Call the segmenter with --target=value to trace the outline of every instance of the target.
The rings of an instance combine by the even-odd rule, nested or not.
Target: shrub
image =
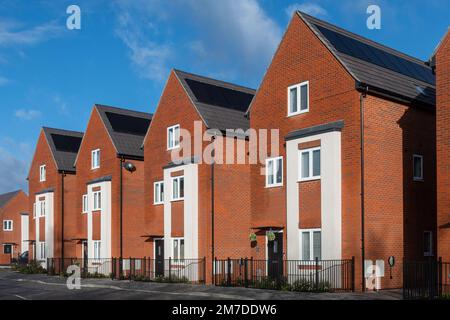
[[[43,274],[47,273],[47,270],[43,268],[40,264],[34,261],[31,262],[25,265],[21,264],[14,264],[12,267],[13,270],[23,274]]]

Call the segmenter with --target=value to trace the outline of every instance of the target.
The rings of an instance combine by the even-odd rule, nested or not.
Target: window
[[[100,259],[101,257],[101,241],[93,241],[94,249],[93,251],[94,255],[94,259]]]
[[[82,213],[87,213],[88,211],[88,195],[83,195],[82,198]]]
[[[93,209],[94,211],[101,210],[101,191],[98,191],[93,193]]]
[[[92,152],[92,170],[100,168],[100,149],[98,149],[93,151]]]
[[[36,203],[33,203],[33,217],[35,220],[36,216]]]
[[[282,186],[283,182],[283,158],[281,157],[276,157],[278,158],[267,159],[266,162],[266,187],[271,187]]]
[[[155,205],[164,203],[164,182],[162,181],[160,182],[155,182],[154,185],[154,203]]]
[[[40,201],[39,204],[39,217],[45,217],[46,215],[46,202],[44,201]]]
[[[46,180],[46,165],[41,165],[40,168],[40,182],[45,182]]]
[[[177,148],[180,146],[180,126],[178,125],[174,125],[176,126],[169,127],[167,130],[167,149],[170,150]]]
[[[41,260],[45,260],[47,258],[46,253],[46,243],[44,242],[39,242],[39,259]]]
[[[300,165],[300,169],[299,171],[300,175],[299,180],[304,181],[320,179],[321,171],[321,148],[314,148],[312,149],[304,150],[300,150],[299,153],[300,157],[299,161]]]
[[[3,231],[13,231],[13,221],[11,220],[4,220],[3,223]]]
[[[321,261],[321,229],[312,229],[310,230],[300,230],[300,236],[301,260],[314,260],[317,258]]]
[[[184,239],[182,238],[174,238],[173,241],[173,257],[175,262],[179,262],[180,260],[184,260]]]
[[[433,235],[432,231],[425,231],[424,234],[424,256],[433,256]]]
[[[413,155],[413,177],[414,181],[422,181],[423,179],[423,156],[419,155]]]
[[[4,254],[12,254],[12,245],[10,244],[4,244],[3,247],[4,250],[3,251]]]
[[[293,116],[299,114],[304,113],[309,111],[309,82],[307,81],[302,83],[292,86],[288,88],[288,116]]]
[[[176,177],[172,178],[172,201],[183,200],[184,198],[184,177],[182,176],[178,177]]]

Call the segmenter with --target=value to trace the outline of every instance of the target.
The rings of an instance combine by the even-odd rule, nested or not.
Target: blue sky
[[[171,68],[177,68],[257,88],[294,10],[299,9],[359,34],[424,60],[429,57],[450,24],[450,5],[448,0],[398,0],[394,1],[378,0],[311,0],[307,1],[257,0],[46,0],[39,1],[16,0],[0,0],[0,169],[0,193],[19,188],[27,188],[25,180],[41,125],[45,126],[84,131],[93,103],[102,103],[150,112],[154,111]],[[71,3],[81,7],[81,30],[67,30],[66,25],[66,9]],[[382,16],[381,30],[370,30],[366,27],[367,7],[371,4],[380,5]]]

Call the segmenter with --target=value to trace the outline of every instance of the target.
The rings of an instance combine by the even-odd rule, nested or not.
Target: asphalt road
[[[17,273],[10,270],[0,269],[0,300],[394,300],[402,297],[396,292],[374,293],[361,294],[355,293],[299,293],[239,288],[227,288],[211,286],[176,284],[149,283],[128,281],[120,281],[105,279],[81,279],[81,290],[68,290],[65,278],[51,277],[44,275],[26,275]]]

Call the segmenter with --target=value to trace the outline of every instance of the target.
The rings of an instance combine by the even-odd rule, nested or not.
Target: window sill
[[[171,151],[176,150],[182,148],[180,146],[176,146],[178,147],[167,148],[167,151]]]
[[[299,115],[304,114],[309,112],[309,108],[305,110],[304,110],[294,113],[290,113],[286,116],[289,118],[289,117],[293,117]]]
[[[179,198],[181,199],[171,199],[171,202],[179,202],[184,201],[184,198]]]
[[[311,178],[301,179],[297,181],[298,183],[307,182],[316,181],[321,180],[321,177],[315,177]]]
[[[164,205],[164,202],[159,202],[161,203],[153,203],[154,206],[159,206]]]
[[[283,187],[283,184],[277,184],[275,185],[266,185],[265,188],[268,189],[279,188]]]

